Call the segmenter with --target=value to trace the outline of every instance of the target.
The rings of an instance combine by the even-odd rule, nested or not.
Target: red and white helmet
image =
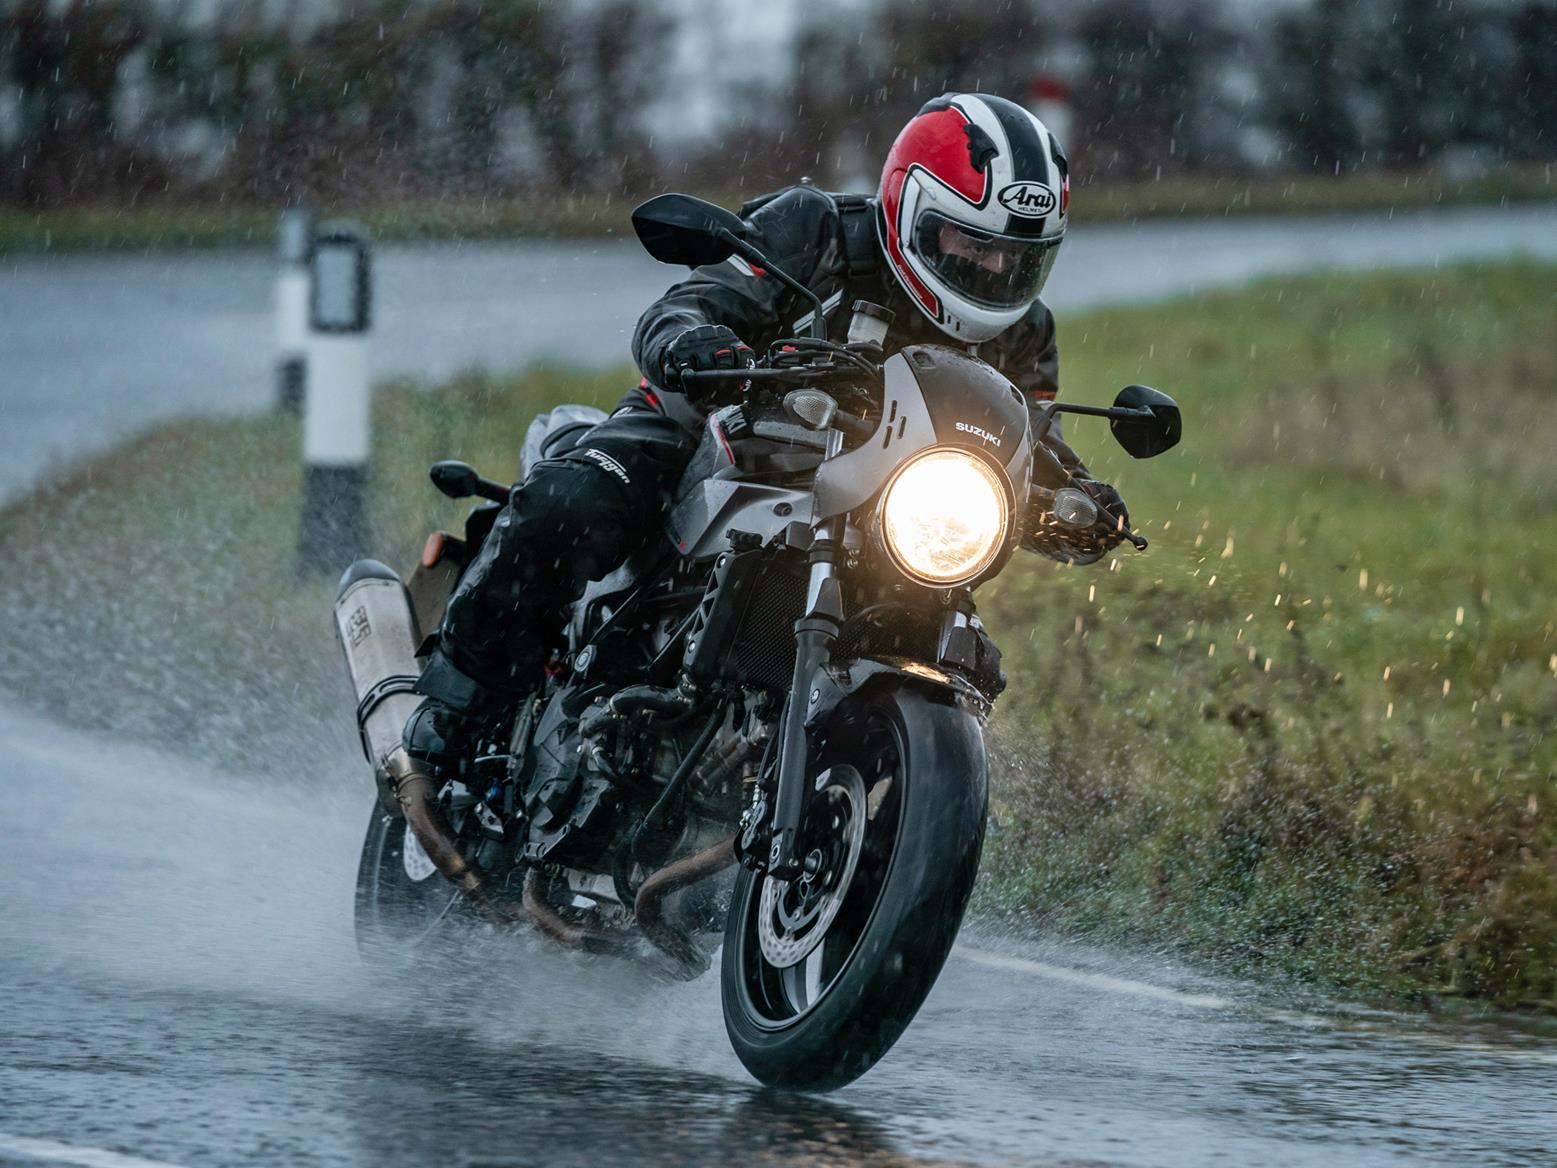
[[[1069,195],[1068,163],[1057,139],[1038,118],[1010,101],[986,94],[948,94],[926,104],[901,132],[890,149],[881,180],[878,230],[887,261],[910,298],[946,333],[968,344],[989,340],[1019,320],[1038,297],[1053,266],[1066,227]]]

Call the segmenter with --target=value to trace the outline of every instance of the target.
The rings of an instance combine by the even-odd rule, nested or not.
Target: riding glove
[[[1129,529],[1129,514],[1128,509],[1118,491],[1111,484],[1089,479],[1077,479],[1076,484],[1086,491],[1099,506],[1100,510],[1105,511],[1113,518],[1121,531]]]
[[[751,368],[755,366],[755,355],[752,349],[727,326],[710,324],[693,327],[680,333],[666,348],[662,380],[668,388],[680,389],[694,399],[737,396],[730,394],[729,390],[742,388],[748,383],[721,385],[713,387],[696,383],[685,384],[681,375],[687,372],[720,369]]]

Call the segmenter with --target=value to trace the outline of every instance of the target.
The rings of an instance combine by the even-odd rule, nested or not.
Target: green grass
[[[1262,966],[1395,991],[1487,997],[1505,1004],[1557,1007],[1557,644],[1552,597],[1557,591],[1557,464],[1552,461],[1557,384],[1557,269],[1514,265],[1422,274],[1272,281],[1244,291],[1061,323],[1067,393],[1088,398],[1135,379],[1172,391],[1186,407],[1186,439],[1179,450],[1147,464],[1104,451],[1093,467],[1118,483],[1154,547],[1144,555],[1116,555],[1110,572],[1026,564],[1004,574],[982,601],[1014,680],[995,725],[1011,769],[1001,789],[985,904],[1062,930],[1189,943],[1242,969]],[[1101,437],[1082,420],[1070,433],[1090,453]]]
[[[69,722],[167,743],[236,768],[294,773],[325,759],[334,770],[357,753],[344,680],[329,616],[335,579],[299,579],[296,565],[300,432],[293,418],[268,416],[169,423],[58,477],[0,512],[0,553],[14,557],[0,580],[0,616],[9,632],[0,642],[0,684]],[[431,395],[408,383],[383,385],[376,397],[372,519],[376,556],[404,569],[414,562],[427,531],[439,526],[458,531],[465,505],[446,500],[426,483],[429,463],[458,453],[496,477],[513,476],[524,428],[532,416],[562,398],[606,404],[631,383],[624,373],[584,376],[540,368],[518,377],[461,376]]]
[[[1550,166],[1527,165],[1504,169],[1479,178],[1453,179],[1435,171],[1385,172],[1336,177],[1305,175],[1281,179],[1182,177],[1147,183],[1082,184],[1072,191],[1072,213],[1079,223],[1177,216],[1272,215],[1381,210],[1544,200],[1556,195]]]
[[[1503,170],[1480,178],[1453,180],[1431,171],[1348,176],[1339,178],[1305,176],[1279,180],[1191,177],[1148,183],[1080,184],[1074,192],[1072,213],[1079,223],[1173,216],[1310,213],[1548,200],[1555,194],[1549,166],[1527,166]],[[80,206],[38,211],[0,207],[0,252],[274,245],[276,209],[218,203],[150,204],[131,206]],[[380,241],[629,235],[632,199],[580,195],[554,199],[520,196],[478,201],[421,200],[393,204],[321,208],[322,216],[346,215],[360,219]],[[725,192],[709,196],[735,208],[745,196]]]
[[[0,253],[19,252],[208,247],[274,247],[277,209],[221,204],[155,204],[131,207],[86,206],[34,211],[0,207]],[[618,198],[571,197],[558,200],[510,199],[478,203],[415,201],[383,206],[347,206],[320,208],[320,218],[343,216],[358,219],[378,241],[508,238],[569,238],[628,233],[631,204]]]
[[[1179,946],[1222,966],[1407,997],[1456,997],[1557,1010],[1557,548],[1553,408],[1557,403],[1557,267],[1512,263],[1416,273],[1279,279],[1216,295],[1061,320],[1066,396],[1097,401],[1137,379],[1171,391],[1185,407],[1184,445],[1153,462],[1130,462],[1090,419],[1072,419],[1069,435],[1102,475],[1119,483],[1152,547],[1085,570],[1023,557],[979,597],[1013,681],[992,722],[998,772],[981,912],[1064,934]],[[353,747],[348,700],[327,616],[334,581],[296,581],[297,428],[285,418],[254,418],[169,425],[69,473],[1,512],[0,679],[65,719],[171,742],[250,768],[350,767]],[[609,403],[631,379],[539,369],[515,377],[463,376],[434,393],[389,384],[376,399],[375,525],[385,560],[409,563],[429,527],[454,527],[462,510],[425,486],[424,467],[438,457],[464,456],[494,478],[508,474],[529,415],[561,399]]]

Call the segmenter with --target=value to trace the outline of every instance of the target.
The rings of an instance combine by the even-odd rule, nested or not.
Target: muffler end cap
[[[398,574],[386,564],[372,559],[360,559],[351,564],[342,575],[338,586],[336,599],[337,603],[353,585],[365,579],[380,579],[401,582]]]

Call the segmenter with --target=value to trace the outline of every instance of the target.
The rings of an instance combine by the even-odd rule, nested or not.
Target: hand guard
[[[754,351],[727,326],[710,324],[693,327],[679,334],[669,345],[663,358],[662,383],[668,388],[681,390],[694,399],[714,396],[706,386],[684,384],[682,376],[685,372],[719,369],[752,368],[756,363]],[[730,384],[729,389],[744,392],[750,382]],[[722,386],[718,396],[729,396]]]
[[[1110,551],[1126,541],[1129,528],[1127,508],[1118,493],[1111,485],[1090,480],[1078,480],[1073,485],[1084,491],[1093,502],[1097,512],[1095,522],[1069,522],[1054,513],[1055,492],[1035,486],[1024,521],[1022,546],[1056,560],[1081,565],[1095,563]]]
[[[1114,519],[1116,528],[1122,531],[1130,529],[1128,509],[1118,491],[1110,484],[1092,480],[1080,480],[1076,484],[1087,492],[1102,509]]]

